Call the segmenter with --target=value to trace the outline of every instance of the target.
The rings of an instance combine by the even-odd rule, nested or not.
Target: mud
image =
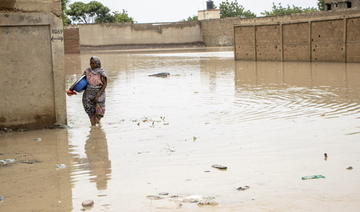
[[[12,158],[18,161],[33,161],[34,163],[17,163],[0,167],[0,211],[80,211],[84,200],[95,201],[91,211],[261,211],[338,211],[357,212],[360,207],[360,160],[360,124],[360,68],[360,64],[306,63],[235,62],[231,51],[182,52],[94,53],[68,57],[66,63],[76,64],[77,68],[68,69],[67,86],[71,84],[88,64],[88,59],[94,54],[100,57],[109,77],[107,92],[107,108],[101,127],[92,128],[81,104],[81,94],[67,98],[68,128],[18,132],[0,133],[0,160]],[[190,196],[213,197],[216,204],[201,205],[170,200]],[[171,75],[166,78],[154,78],[147,75],[166,71]],[[322,175],[327,178],[301,181],[301,176]],[[211,168],[214,164],[226,165],[226,172]],[[157,200],[146,197],[161,193],[170,194]],[[60,170],[57,164],[64,164]],[[324,153],[329,156],[324,161]],[[245,187],[250,189],[236,190]]]

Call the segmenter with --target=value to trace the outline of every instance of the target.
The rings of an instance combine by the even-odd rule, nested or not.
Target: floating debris
[[[349,170],[352,170],[353,168],[354,167],[350,166],[345,169]]]
[[[0,166],[6,166],[14,163],[17,161],[14,159],[3,159],[5,160],[0,160]]]
[[[82,206],[85,207],[92,207],[94,205],[94,201],[92,200],[86,200],[82,202]]]
[[[251,187],[249,186],[245,186],[241,187],[238,187],[237,190],[240,191],[244,191],[249,189]]]
[[[33,138],[32,140],[37,142],[41,142],[42,140],[42,138],[38,137],[40,138]]]
[[[66,168],[66,165],[64,164],[56,164],[56,168],[58,169],[62,169]]]
[[[325,176],[321,175],[313,175],[309,176],[305,176],[300,179],[304,180],[315,179],[325,178]]]
[[[194,142],[198,139],[197,138],[196,136],[193,136],[193,140]]]
[[[18,162],[21,162],[19,163],[32,164],[37,163],[41,163],[41,161],[37,160],[23,160]]]
[[[151,200],[158,200],[163,199],[163,197],[156,195],[148,195],[145,197]]]
[[[166,196],[170,194],[167,192],[162,192],[158,194],[164,196]]]
[[[182,202],[187,203],[197,203],[201,201],[202,199],[203,201],[203,197],[199,195],[191,195],[189,196],[188,196],[182,199]]]
[[[220,170],[227,170],[227,167],[222,165],[217,164],[213,164],[215,165],[212,165],[212,167]]]
[[[161,73],[152,74],[147,76],[154,77],[161,77],[165,78],[171,75],[169,74],[171,73],[165,72],[159,72]]]
[[[5,199],[5,197],[0,195],[0,202],[4,201]]]
[[[217,206],[218,204],[219,203],[212,199],[205,199],[200,201],[196,204],[201,207],[204,206]]]
[[[328,158],[328,157],[327,153],[324,153],[324,160],[327,160]]]

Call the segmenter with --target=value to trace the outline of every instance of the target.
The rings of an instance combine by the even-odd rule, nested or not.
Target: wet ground
[[[96,55],[100,57],[109,77],[106,114],[101,127],[92,128],[81,104],[81,95],[67,97],[68,129],[44,130],[0,134],[0,160],[15,158],[15,162],[0,166],[0,211],[82,211],[81,203],[88,198],[96,203],[88,211],[206,211],[275,211],[279,212],[298,211],[334,211],[359,212],[360,205],[360,64],[251,62],[233,61],[233,52],[220,49],[187,51],[146,52],[101,52],[78,55],[66,55],[67,87],[88,65],[89,56]],[[210,197],[211,206],[200,206],[195,202],[202,197]],[[301,176],[322,175],[326,178],[302,181]],[[147,76],[159,72],[169,72],[170,76],[166,78],[151,77]],[[227,166],[227,170],[212,168],[214,164]],[[189,196],[195,199],[190,203]]]

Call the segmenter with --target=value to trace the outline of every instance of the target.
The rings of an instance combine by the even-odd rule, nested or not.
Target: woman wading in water
[[[83,94],[82,101],[85,111],[88,115],[92,126],[99,124],[100,120],[104,115],[105,111],[105,89],[107,85],[107,77],[105,71],[101,67],[101,62],[99,58],[95,56],[90,58],[90,67],[86,69],[83,73],[86,77],[88,84]],[[67,95],[77,94],[74,92]]]

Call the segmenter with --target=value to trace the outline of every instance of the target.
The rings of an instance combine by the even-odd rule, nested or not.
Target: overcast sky
[[[96,0],[102,3],[113,11],[122,11],[122,9],[127,10],[130,17],[134,18],[135,21],[139,23],[166,22],[173,22],[182,20],[192,16],[197,15],[197,11],[206,9],[206,0]],[[289,4],[304,7],[317,7],[317,0],[238,0],[239,3],[245,7],[245,9],[250,10],[258,15],[265,10],[270,10],[272,6],[272,2],[280,3],[284,6]],[[215,5],[217,6],[225,0],[214,0]],[[70,4],[76,1],[88,2],[92,0],[70,0]]]

